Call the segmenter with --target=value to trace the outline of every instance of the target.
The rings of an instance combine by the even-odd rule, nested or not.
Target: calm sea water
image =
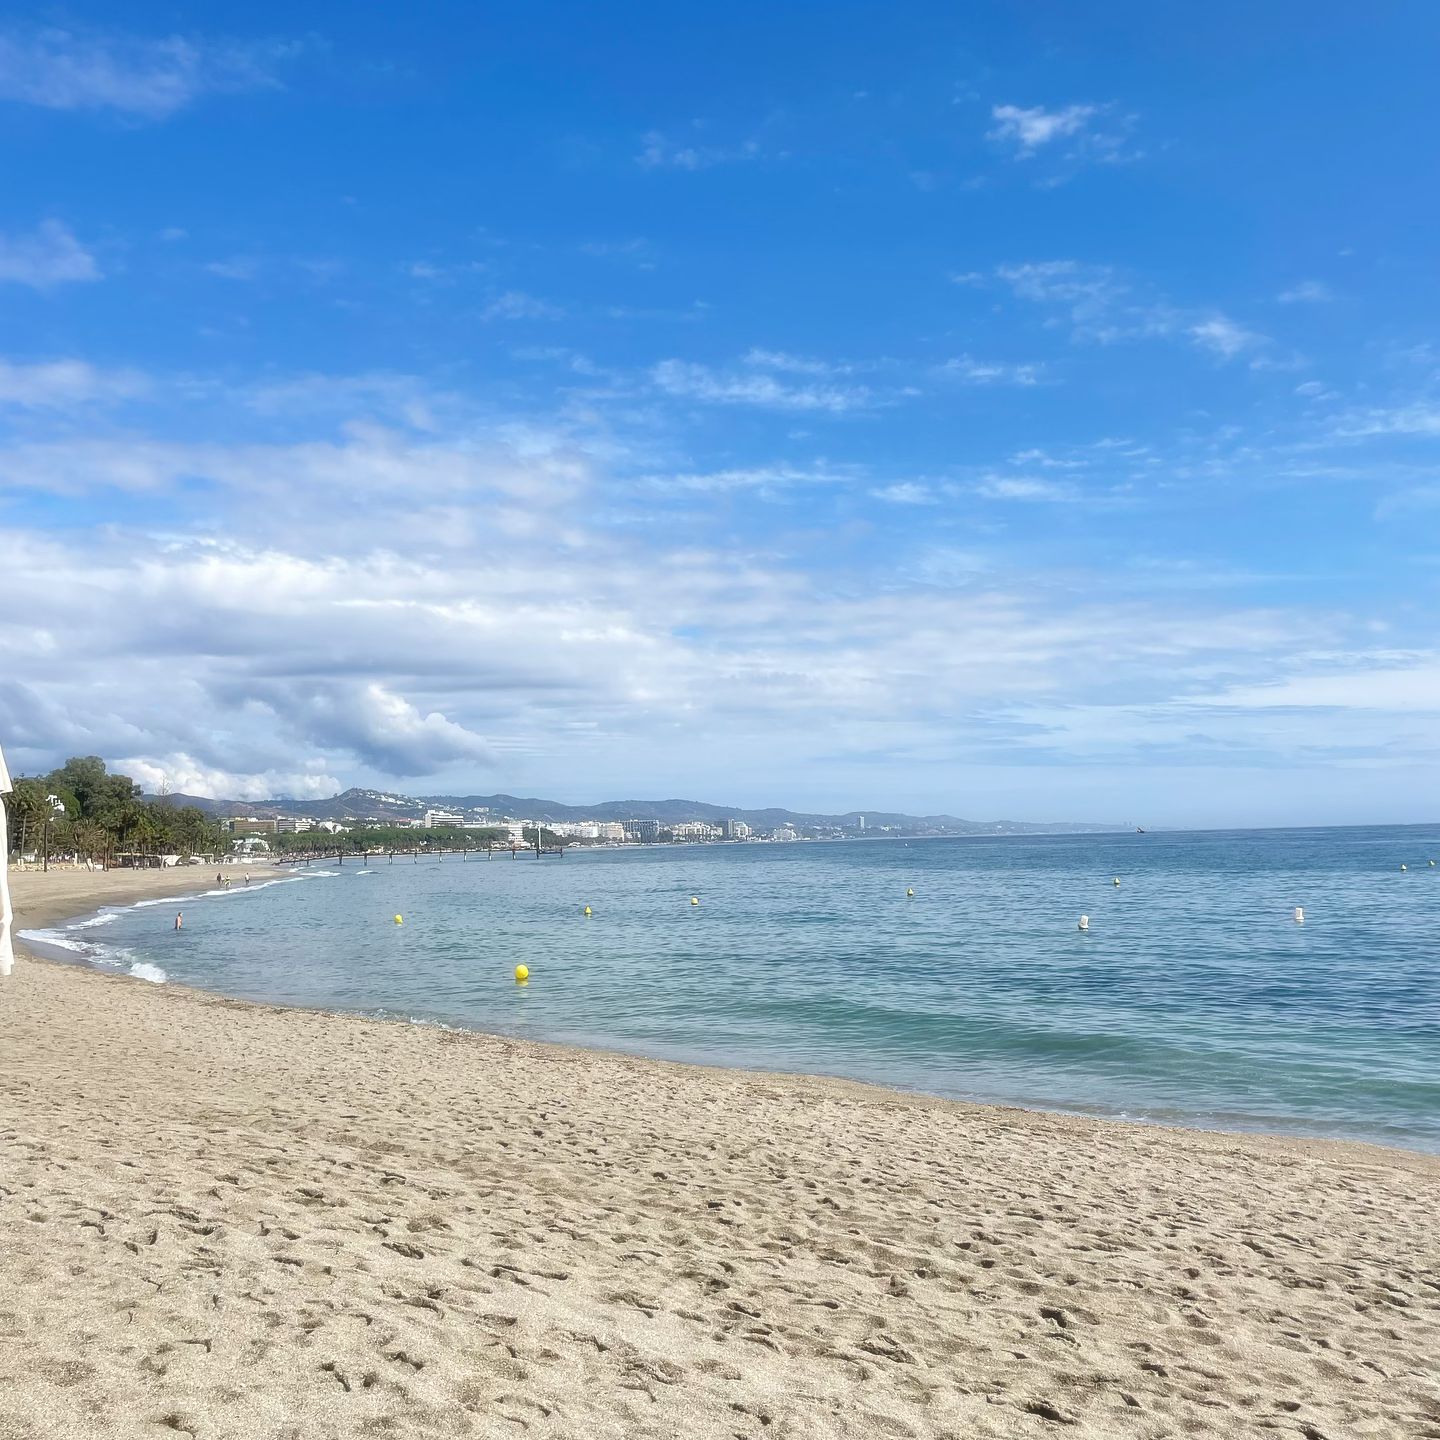
[[[77,958],[246,998],[356,1011],[709,1063],[836,1074],[949,1096],[1237,1129],[1353,1137],[1440,1151],[1440,866],[1440,827],[1379,828],[569,851],[564,859],[379,861],[313,868],[306,878],[184,900],[185,929],[173,932],[174,902],[147,902],[47,935]],[[523,988],[511,976],[517,962],[532,972]]]

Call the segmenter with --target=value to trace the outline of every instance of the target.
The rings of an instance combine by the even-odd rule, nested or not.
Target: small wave
[[[90,966],[112,970],[124,969],[145,979],[155,979],[153,975],[144,972],[152,970],[159,974],[158,984],[166,977],[160,968],[138,960],[133,950],[120,946],[106,945],[73,937],[64,930],[35,929],[18,932],[18,938],[46,948],[68,952]]]
[[[87,954],[93,953],[97,947],[70,938],[61,930],[24,930],[17,932],[17,938],[39,944],[56,947],[78,953]]]
[[[139,909],[162,905],[182,905],[186,902],[204,898],[232,897],[255,893],[277,885],[292,883],[318,875],[336,873],[332,872],[313,872],[308,875],[296,875],[265,880],[247,886],[243,883],[200,891],[184,896],[156,897],[136,901],[128,908]]]
[[[168,978],[163,968],[150,962],[136,961],[130,965],[128,972],[130,976],[156,984],[165,984]]]
[[[65,927],[68,930],[86,930],[110,923],[119,918],[120,910],[106,910],[88,919],[71,924]]]

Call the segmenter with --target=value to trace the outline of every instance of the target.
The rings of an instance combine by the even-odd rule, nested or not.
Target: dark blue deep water
[[[564,859],[377,861],[296,872],[309,878],[184,900],[185,930],[172,932],[174,902],[149,902],[46,935],[82,959],[235,996],[391,1016],[716,1064],[836,1074],[949,1096],[1217,1127],[1351,1137],[1440,1151],[1440,867],[1440,827],[1407,827],[568,851]],[[511,978],[517,962],[532,970],[524,988]]]

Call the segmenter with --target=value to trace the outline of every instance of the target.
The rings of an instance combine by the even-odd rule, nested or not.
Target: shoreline
[[[0,990],[0,1436],[42,1440],[133,1440],[155,1435],[456,1436],[844,1440],[876,1437],[1226,1436],[1266,1429],[1281,1437],[1423,1435],[1440,1415],[1433,1356],[1440,1351],[1439,1157],[1373,1146],[1172,1129],[935,1099],[842,1080],[719,1069],[229,999],[188,987],[142,983],[26,955]]]
[[[443,1034],[472,1035],[495,1042],[553,1050],[578,1057],[594,1056],[661,1066],[675,1066],[710,1074],[856,1088],[882,1097],[997,1114],[1031,1116],[1180,1135],[1206,1136],[1291,1147],[1331,1147],[1386,1156],[1416,1157],[1434,1163],[1440,1176],[1440,1152],[1373,1140],[1298,1134],[1278,1130],[1225,1128],[1072,1109],[955,1097],[817,1071],[773,1071],[745,1065],[722,1065],[697,1060],[665,1058],[627,1050],[524,1037],[438,1020],[403,1019],[349,1010],[245,998],[164,978],[165,990],[271,1011],[434,1029]],[[104,980],[148,981],[134,975],[104,970],[84,961],[35,949],[47,942],[20,939],[20,930],[58,929],[89,919],[112,905],[120,907],[172,891],[178,901],[212,891],[214,883],[193,875],[190,885],[164,884],[163,879],[180,878],[201,867],[172,867],[162,870],[128,870],[101,872],[50,870],[49,877],[70,875],[73,883],[51,881],[40,896],[30,895],[23,906],[15,872],[11,875],[15,917],[13,929],[17,960],[80,970]],[[249,873],[263,883],[292,878],[304,872],[269,865],[252,867]],[[41,872],[25,871],[20,876],[39,879]]]
[[[122,907],[141,899],[158,898],[169,892],[183,900],[215,887],[210,865],[94,871],[55,865],[47,871],[11,869],[10,880],[14,917],[12,929],[18,952],[26,943],[18,938],[21,930],[53,928],[85,919],[112,905]],[[281,878],[287,873],[272,866],[236,867],[221,867],[238,879],[245,873],[264,880]]]

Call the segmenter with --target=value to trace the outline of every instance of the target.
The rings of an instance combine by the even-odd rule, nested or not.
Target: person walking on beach
[[[250,883],[250,876],[248,872],[244,875],[244,883],[247,887]]]

